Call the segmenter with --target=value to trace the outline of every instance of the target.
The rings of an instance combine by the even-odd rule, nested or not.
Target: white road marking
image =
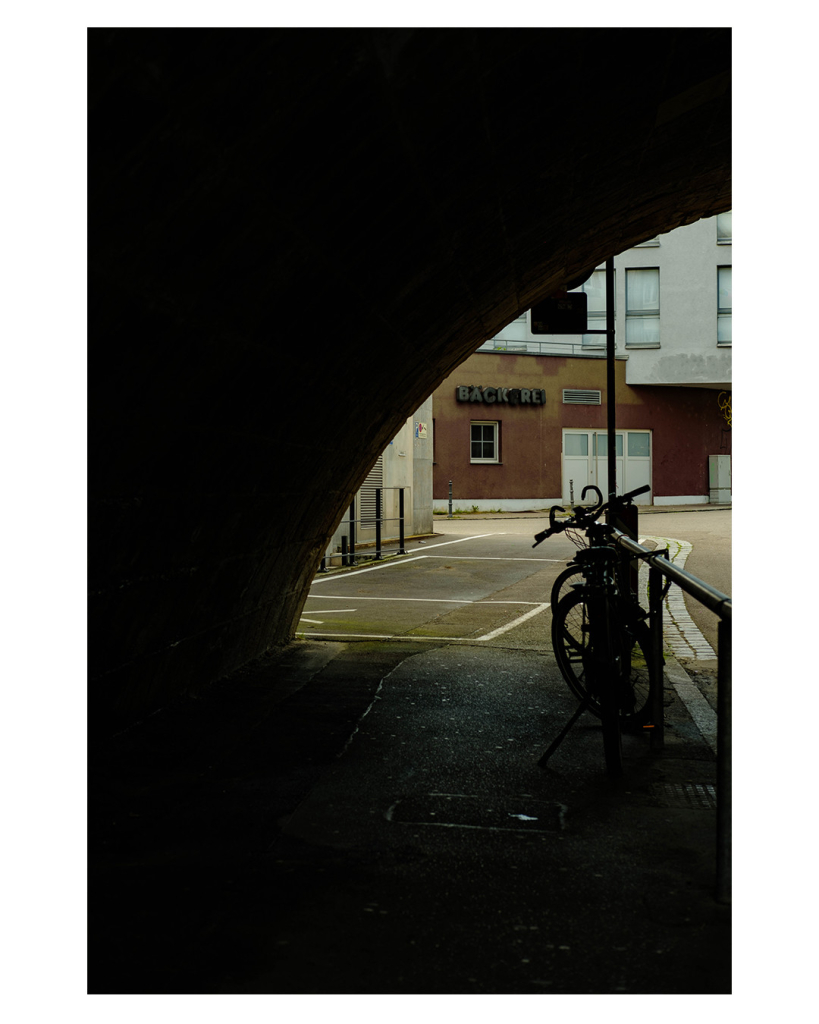
[[[344,573],[343,578],[347,578],[358,575],[362,573],[375,571],[386,568],[404,565],[421,559],[427,557],[424,553],[410,558],[404,558],[400,560],[384,562],[383,564],[362,569],[349,573]],[[469,541],[482,538],[507,535],[504,533],[494,533],[490,534],[477,535],[431,545],[427,546],[430,548],[435,548]],[[338,575],[334,574],[330,576],[314,579],[311,586],[320,583],[326,582],[331,579],[337,579]]]
[[[415,561],[420,560],[426,557],[425,555],[420,555],[415,557],[393,562],[393,561],[386,562],[380,565],[370,567],[343,574],[344,579],[364,573],[375,571],[391,567],[402,566]],[[332,579],[340,578],[334,574],[333,575],[314,579],[311,586],[321,583],[325,583]]]
[[[486,600],[480,599],[476,601],[464,599],[425,598],[391,597],[363,597],[355,594],[356,601],[394,601],[436,603],[475,604],[503,604],[526,605],[540,605],[540,602],[526,601],[492,600]],[[309,600],[334,600],[343,599],[343,597],[326,595],[310,595]]]
[[[461,543],[467,541],[489,537],[502,536],[508,535],[505,531],[503,532],[482,534],[458,539],[452,541],[442,542],[424,546],[427,550],[436,548],[442,546],[447,546],[453,544]]]
[[[474,643],[483,639],[469,636],[454,637],[415,635],[406,633],[392,634],[369,634],[335,633],[311,631],[296,631],[297,636],[350,639],[370,639],[416,641],[447,642],[465,642]]]
[[[322,614],[331,614],[349,612],[356,612],[358,609],[351,609],[322,609]],[[363,600],[374,600],[369,598],[363,598]],[[331,598],[324,598],[327,599],[333,599]]]
[[[545,602],[530,610],[511,622],[483,636],[476,638],[481,641],[488,641],[516,627],[528,619],[550,607],[550,602]]]
[[[449,560],[471,560],[469,561],[484,560],[519,561],[544,562],[554,563],[563,562],[567,562],[566,558],[559,559],[541,558],[505,557],[495,556],[453,556],[449,555],[445,556],[429,555],[429,558]]]

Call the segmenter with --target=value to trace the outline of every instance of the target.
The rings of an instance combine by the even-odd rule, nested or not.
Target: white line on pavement
[[[540,605],[540,602],[526,601],[488,600],[480,599],[476,601],[464,599],[422,598],[394,597],[363,597],[355,594],[356,601],[395,601],[437,603],[474,604],[500,604],[523,605]],[[323,595],[310,595],[309,600],[334,600],[345,599],[341,596]]]
[[[481,560],[522,561],[543,562],[567,562],[567,558],[559,559],[511,557],[507,558],[496,556],[459,556],[445,555],[447,556],[428,555],[427,557],[431,558],[449,560],[468,560],[472,561]]]
[[[341,578],[346,579],[364,573],[375,571],[386,568],[400,566],[425,558],[425,555],[421,555],[406,559],[398,561],[390,561],[379,565],[366,568],[349,573],[344,573]],[[311,586],[319,583],[323,583],[340,578],[337,574],[330,576],[314,579]]]
[[[550,607],[550,602],[540,604],[511,622],[489,633],[477,638],[479,641],[487,641],[495,638],[519,625],[528,619]]]

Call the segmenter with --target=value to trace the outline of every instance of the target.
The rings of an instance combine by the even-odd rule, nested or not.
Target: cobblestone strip
[[[692,620],[685,605],[684,593],[677,584],[672,584],[665,600],[664,623],[664,638],[672,653],[677,657],[697,659],[716,659],[716,653]],[[679,567],[684,568],[685,562],[692,548],[691,543],[675,539],[651,536],[642,539],[654,541],[659,549],[669,548],[669,560]],[[641,593],[647,594],[648,578],[648,566],[642,562],[640,573]]]

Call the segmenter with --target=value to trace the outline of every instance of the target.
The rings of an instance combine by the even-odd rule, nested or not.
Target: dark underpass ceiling
[[[292,634],[313,571],[349,499],[397,427],[463,358],[538,299],[637,241],[730,208],[730,29],[430,29],[246,30],[94,29],[89,32],[90,528],[90,702],[104,723],[134,719],[170,697],[224,675]]]

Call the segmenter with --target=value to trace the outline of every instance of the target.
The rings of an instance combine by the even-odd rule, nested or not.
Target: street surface
[[[316,577],[304,609],[299,640],[260,659],[206,692],[173,704],[92,752],[90,778],[89,990],[94,993],[311,994],[718,994],[731,992],[731,911],[717,896],[716,757],[708,722],[683,694],[670,669],[664,690],[665,746],[654,749],[649,731],[623,735],[624,777],[613,781],[604,774],[600,722],[588,713],[580,718],[544,768],[537,761],[577,707],[554,661],[549,640],[551,582],[575,549],[564,536],[530,547],[544,519],[434,521],[438,536],[410,542],[407,556]],[[683,516],[660,514],[641,516],[641,534],[694,540],[685,568],[721,564],[719,517],[730,529],[730,515],[715,511]]]
[[[533,535],[546,524],[546,516],[486,516],[449,519],[435,516],[435,537],[407,544],[408,555],[398,562],[388,561],[325,576],[317,576],[303,614],[300,630],[304,637],[371,639],[404,636],[434,640],[467,640],[487,645],[543,648],[549,645],[550,614],[548,604],[552,581],[577,550],[566,534],[550,538],[533,550]],[[649,548],[669,546],[669,556],[688,571],[724,593],[731,595],[731,510],[704,510],[685,512],[640,512],[640,540]],[[716,672],[717,616],[674,587],[666,614],[667,636],[671,651],[682,663],[701,662],[694,667],[711,676]],[[703,643],[676,643],[674,594]]]

